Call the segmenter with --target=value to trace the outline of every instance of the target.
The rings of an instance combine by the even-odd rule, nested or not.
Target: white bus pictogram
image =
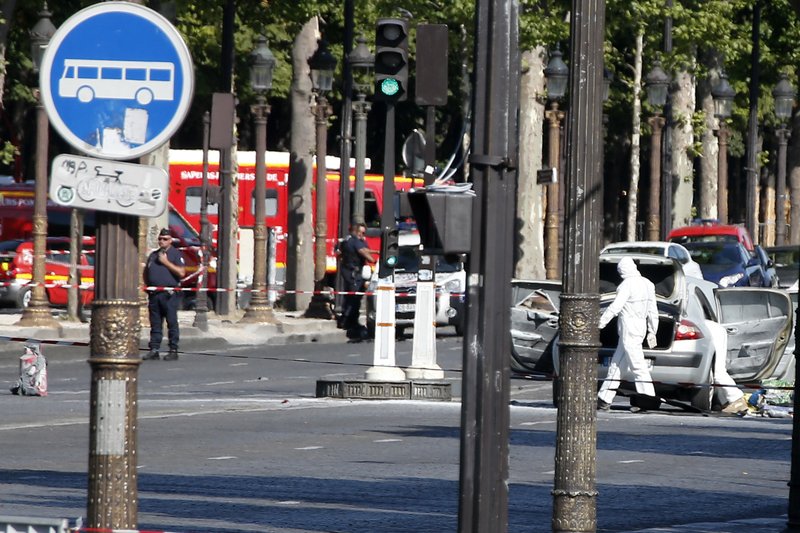
[[[120,61],[80,59],[65,59],[64,70],[58,84],[58,96],[65,98],[77,98],[80,102],[87,103],[95,99],[122,99],[135,100],[141,105],[146,105],[155,100],[163,100],[170,101],[174,99],[174,64],[166,62]]]

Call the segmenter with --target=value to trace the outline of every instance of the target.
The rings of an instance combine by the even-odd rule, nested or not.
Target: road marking
[[[624,461],[618,461],[618,463],[623,464],[642,463],[646,462],[643,460],[626,460]]]
[[[377,443],[396,442],[402,442],[402,439],[398,439],[388,438],[386,439],[382,439],[374,440],[373,442]]]
[[[528,422],[523,422],[518,425],[522,426],[531,426],[543,424],[554,424],[557,422],[554,420],[550,421],[546,421]]]
[[[295,448],[295,450],[310,450],[323,449],[323,447],[321,446],[307,446],[309,447],[305,447]]]
[[[207,459],[209,460],[220,460],[237,459],[237,457],[235,456],[221,456],[217,457],[211,457]]]

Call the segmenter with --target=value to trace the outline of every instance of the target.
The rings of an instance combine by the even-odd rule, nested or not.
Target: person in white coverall
[[[658,326],[658,314],[653,283],[641,276],[633,260],[629,257],[623,257],[616,268],[622,278],[614,300],[601,316],[599,325],[602,330],[615,316],[619,316],[617,324],[619,341],[610,363],[607,376],[598,393],[598,408],[604,410],[609,408],[617,392],[622,372],[630,373],[634,379],[637,393],[655,397],[652,380],[643,352],[643,342],[647,336],[648,346],[652,348],[656,343],[656,333]]]

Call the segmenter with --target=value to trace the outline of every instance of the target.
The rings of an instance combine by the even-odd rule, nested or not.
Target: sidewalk
[[[346,341],[345,331],[337,329],[335,320],[325,320],[302,318],[303,311],[288,312],[274,309],[276,324],[240,324],[239,320],[244,316],[244,311],[237,309],[232,315],[221,317],[212,312],[207,315],[208,331],[202,331],[193,325],[195,318],[195,311],[179,311],[179,317],[181,338],[180,351],[218,349],[233,346],[260,345],[280,345],[316,342],[325,343]],[[59,328],[20,327],[16,325],[21,317],[21,312],[11,312],[0,314],[0,354],[21,354],[24,339],[33,339],[43,341],[57,341],[61,344],[72,342],[88,344],[90,339],[89,322],[72,322],[60,318],[62,311],[52,313],[59,323]],[[140,349],[145,350],[149,337],[149,326],[143,325],[140,332]],[[49,351],[45,345],[44,352]]]

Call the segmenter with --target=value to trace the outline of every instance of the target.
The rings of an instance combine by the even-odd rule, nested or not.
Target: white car
[[[612,302],[621,279],[616,269],[619,261],[626,256],[632,256],[641,274],[654,283],[659,314],[657,345],[652,349],[644,348],[644,353],[658,396],[689,402],[697,409],[710,410],[714,399],[713,375],[714,357],[725,357],[728,374],[739,383],[755,384],[768,379],[777,379],[787,376],[794,367],[794,356],[785,349],[792,345],[793,305],[788,292],[778,289],[741,287],[720,289],[715,283],[685,275],[675,259],[651,255],[609,254],[600,255],[599,293],[601,311]],[[603,379],[618,341],[617,327],[615,318],[600,333],[601,346],[598,356],[598,379]],[[718,354],[707,320],[723,325],[727,334],[727,354]],[[555,374],[559,374],[558,343],[557,338],[553,344],[553,359]],[[558,380],[554,380],[554,403],[558,396]],[[623,383],[620,389],[632,389],[632,384]]]
[[[657,255],[674,258],[680,263],[686,275],[698,278],[703,279],[703,275],[700,265],[692,259],[691,255],[685,247],[677,243],[657,241],[628,241],[626,242],[619,242],[610,244],[601,250],[601,254],[613,253],[616,254],[648,254]]]

